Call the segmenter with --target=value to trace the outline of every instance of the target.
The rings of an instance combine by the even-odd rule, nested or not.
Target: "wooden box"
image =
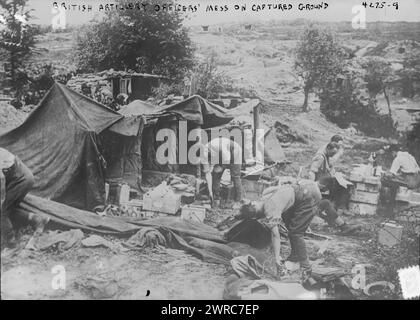
[[[174,193],[171,188],[167,186],[159,185],[159,186],[145,194],[144,193],[143,200],[143,210],[149,211],[160,212],[170,214],[176,214],[179,209],[181,205],[181,194]]]
[[[198,222],[203,222],[206,216],[206,208],[202,206],[190,205],[182,207],[181,212],[181,218],[185,220],[190,220]]]
[[[400,243],[402,236],[403,230],[403,226],[390,222],[386,223],[382,223],[381,228],[378,233],[378,242],[389,247],[395,246],[396,245]]]
[[[349,205],[349,210],[353,213],[357,215],[361,215],[364,216],[369,215],[367,216],[375,215],[377,210],[377,206],[375,205],[363,203],[354,202],[350,202]]]
[[[379,192],[380,186],[379,184],[370,184],[362,182],[356,182],[355,185],[355,190],[361,191],[372,192],[370,193],[375,193]]]
[[[379,176],[375,176],[367,175],[362,170],[358,169],[360,170],[353,170],[350,174],[349,180],[352,182],[363,182],[365,183],[379,185],[380,183],[381,178]]]
[[[351,195],[350,197],[350,201],[361,203],[365,203],[375,205],[377,205],[379,201],[379,192],[375,193],[369,192],[364,191],[354,190]]]

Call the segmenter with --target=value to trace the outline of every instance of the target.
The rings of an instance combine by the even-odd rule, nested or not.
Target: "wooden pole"
[[[253,156],[256,157],[257,143],[256,138],[257,140],[257,133],[256,135],[257,129],[260,129],[260,104],[256,105],[253,110],[254,127],[253,146]]]

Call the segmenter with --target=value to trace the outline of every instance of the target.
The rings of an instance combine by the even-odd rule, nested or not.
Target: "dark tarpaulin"
[[[35,184],[31,193],[49,199],[53,199],[77,207],[90,209],[104,200],[104,176],[101,158],[97,148],[96,140],[98,134],[122,118],[122,116],[108,108],[60,84],[55,83],[37,107],[20,126],[5,134],[0,137],[0,146],[17,155],[33,173],[35,178]]]
[[[78,209],[53,201],[45,199],[32,195],[27,195],[23,201],[18,205],[17,210],[25,214],[32,212],[36,214],[48,217],[50,221],[49,226],[57,226],[63,229],[80,229],[84,231],[117,236],[131,236],[143,228],[153,228],[160,232],[165,238],[167,245],[172,248],[181,249],[208,262],[229,265],[232,258],[238,255],[252,254],[261,264],[267,260],[267,252],[252,247],[242,241],[258,230],[250,225],[244,228],[235,223],[232,232],[228,232],[229,236],[225,239],[220,231],[203,223],[183,220],[179,217],[170,216],[147,220],[133,218],[109,217],[103,217],[91,212]]]
[[[111,131],[118,134],[131,137],[134,136],[141,136],[141,131],[144,125],[145,121],[144,117],[140,116],[123,116],[125,117],[121,119],[111,126],[109,127],[107,131]]]
[[[169,217],[146,220],[127,218],[102,217],[94,213],[70,207],[64,204],[45,199],[32,195],[27,195],[23,201],[18,205],[17,210],[25,214],[32,212],[50,218],[50,225],[54,225],[66,229],[80,229],[84,231],[119,236],[131,236],[144,227],[148,228],[152,227],[159,231],[164,237],[169,247],[183,250],[208,262],[225,264],[228,265],[233,256],[234,250],[226,244],[220,232],[216,229],[202,223],[185,221],[178,217]]]
[[[234,117],[228,115],[228,110],[213,103],[212,103],[197,95],[194,95],[178,103],[163,109],[159,112],[165,113],[168,112],[177,114],[184,120],[190,121],[200,125],[203,129],[215,127],[225,124],[231,121]]]

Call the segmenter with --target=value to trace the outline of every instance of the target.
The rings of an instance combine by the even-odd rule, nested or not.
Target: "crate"
[[[362,182],[356,182],[355,185],[355,189],[359,191],[363,191],[368,192],[375,193],[379,192],[380,186],[379,184],[370,184]]]
[[[354,190],[351,195],[350,197],[350,201],[354,202],[370,204],[375,205],[377,205],[379,201],[379,192],[374,193],[370,192],[362,191],[358,190]]]
[[[357,168],[353,170],[350,174],[349,180],[352,182],[356,183],[357,182],[361,182],[374,185],[379,185],[380,183],[381,178],[378,176],[366,175],[366,171],[362,168]]]
[[[181,212],[181,218],[185,220],[190,220],[198,222],[203,222],[206,216],[206,208],[202,206],[190,205],[182,207]]]
[[[135,218],[144,218],[144,215],[142,211],[143,204],[143,200],[134,199],[129,201],[120,203],[120,209],[123,215],[124,215]]]
[[[171,187],[162,184],[143,195],[143,209],[147,211],[151,211],[158,212],[175,215],[179,209],[181,205],[181,195],[174,192]]]
[[[367,216],[375,215],[377,210],[377,206],[375,205],[363,203],[354,202],[350,202],[349,205],[349,210],[356,215]]]
[[[396,195],[396,200],[399,201],[406,202],[413,206],[420,205],[420,193],[414,192],[413,191],[406,188],[401,187],[398,189],[398,193]]]
[[[400,243],[402,236],[403,230],[403,226],[391,222],[387,222],[382,224],[380,229],[378,233],[378,242],[389,247],[395,246],[396,245]]]

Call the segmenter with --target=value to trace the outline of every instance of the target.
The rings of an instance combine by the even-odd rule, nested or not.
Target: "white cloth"
[[[412,155],[407,152],[400,152],[402,151],[398,152],[396,157],[393,161],[390,171],[392,174],[396,174],[400,171],[403,173],[416,173],[420,172],[420,168],[415,159]]]
[[[15,160],[15,156],[7,150],[2,148],[0,148],[0,169],[5,169],[9,168],[13,165]]]

